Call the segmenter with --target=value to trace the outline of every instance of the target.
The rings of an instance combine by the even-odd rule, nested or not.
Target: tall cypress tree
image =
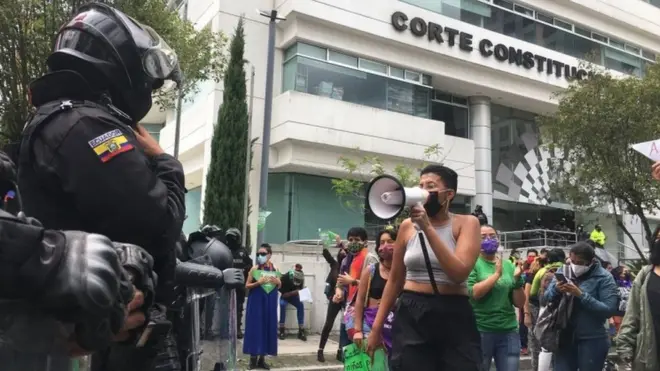
[[[246,97],[246,75],[244,67],[244,19],[240,18],[230,46],[230,58],[224,78],[224,86],[223,99],[218,115],[218,121],[215,126],[212,141],[212,150],[205,192],[204,211],[204,224],[216,225],[224,229],[235,227],[240,229],[243,222],[243,212],[245,192],[245,166],[247,146],[248,112]]]

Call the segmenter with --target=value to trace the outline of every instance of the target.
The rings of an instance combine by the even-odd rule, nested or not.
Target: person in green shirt
[[[514,305],[519,308],[523,308],[525,297],[523,289],[522,269],[520,265],[515,265],[508,260],[503,260],[497,253],[499,245],[499,239],[494,227],[484,224],[481,228],[481,253],[468,279],[468,289],[478,328],[481,334],[481,341],[483,357],[482,371],[489,371],[493,358],[497,371],[518,371],[521,347],[518,329],[518,322]]]

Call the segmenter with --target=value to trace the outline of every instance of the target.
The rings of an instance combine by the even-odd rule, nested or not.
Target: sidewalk
[[[294,334],[283,340],[278,340],[278,357],[267,357],[267,363],[272,367],[271,371],[306,371],[343,370],[343,365],[335,359],[338,343],[329,339],[325,349],[325,353],[326,363],[319,363],[316,358],[320,336],[311,334],[306,342],[297,339]],[[242,354],[242,349],[243,345],[241,339],[238,342],[238,352],[237,369],[233,371],[243,371],[248,369],[249,361],[249,355]],[[209,358],[213,358],[214,350],[205,347],[203,356],[202,367],[202,371],[212,371],[212,364]],[[520,357],[520,371],[527,371],[531,370],[531,358],[527,355]],[[493,365],[492,370],[496,370]]]

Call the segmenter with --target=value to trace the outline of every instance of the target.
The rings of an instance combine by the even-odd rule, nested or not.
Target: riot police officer
[[[71,21],[59,30],[53,52],[46,60],[50,72],[30,84],[32,103],[38,110],[24,128],[19,153],[18,183],[24,195],[26,213],[42,221],[48,229],[79,230],[106,235],[112,240],[128,242],[145,248],[154,257],[154,269],[160,278],[156,295],[157,302],[167,305],[172,302],[171,289],[176,261],[175,251],[185,215],[184,189],[184,174],[181,163],[163,151],[156,140],[138,123],[152,107],[152,93],[170,82],[180,83],[180,73],[176,54],[153,29],[104,4],[92,3],[82,7]],[[179,369],[178,355],[170,333],[155,336],[164,341],[160,344],[119,350],[115,348],[95,354],[93,369],[113,371],[117,368],[147,370],[155,368],[166,371]],[[162,350],[162,343],[167,343],[167,349]]]
[[[126,318],[126,310],[138,307],[145,296],[134,291],[122,266],[131,268],[135,274],[148,276],[150,267],[132,258],[140,254],[149,261],[150,257],[137,246],[122,246],[118,248],[107,237],[75,231],[60,231],[44,229],[36,219],[27,217],[21,212],[16,216],[0,209],[0,319],[0,362],[5,371],[41,370],[70,371],[69,355],[79,355],[106,347],[113,338],[124,338],[123,332],[130,331],[141,324],[141,314],[133,312]],[[21,204],[20,194],[14,185],[15,175],[13,163],[4,153],[0,152],[0,196],[11,192],[17,196],[19,211]]]
[[[225,241],[227,245],[231,250],[233,258],[233,267],[242,270],[244,273],[244,277],[247,283],[247,275],[252,267],[253,263],[248,251],[244,246],[241,246],[242,238],[241,232],[236,228],[229,228],[225,234]],[[241,288],[237,288],[236,291],[237,319],[237,332],[239,340],[243,337],[242,328],[242,320],[245,297],[245,287]]]

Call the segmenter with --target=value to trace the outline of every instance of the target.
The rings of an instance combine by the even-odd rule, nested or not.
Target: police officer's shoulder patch
[[[134,149],[134,147],[128,140],[124,134],[118,129],[114,129],[103,134],[89,141],[88,143],[95,153],[103,163],[107,162],[118,155]]]

